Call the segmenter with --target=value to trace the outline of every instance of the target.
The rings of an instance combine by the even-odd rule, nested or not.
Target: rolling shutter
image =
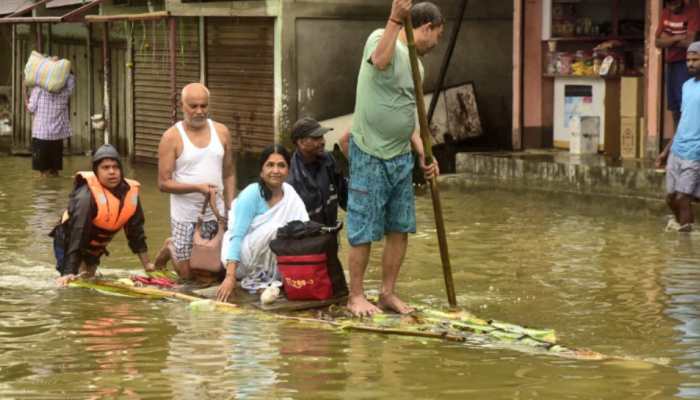
[[[135,159],[142,162],[157,163],[159,142],[162,135],[171,125],[170,67],[168,37],[169,29],[167,19],[156,21],[139,22],[134,24],[134,141]],[[198,33],[198,22],[196,18],[178,18],[177,23],[176,86],[178,94],[184,85],[200,80]],[[178,120],[182,118],[181,112],[178,106]]]
[[[224,18],[212,17],[207,19],[207,47],[206,51],[207,75],[207,85],[211,91],[210,108],[211,118],[226,125],[232,134],[232,143],[235,151],[259,153],[266,146],[274,142],[274,18]]]

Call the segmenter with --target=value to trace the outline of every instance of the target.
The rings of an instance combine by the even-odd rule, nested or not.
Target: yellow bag
[[[53,60],[36,51],[32,51],[24,70],[25,86],[33,86],[37,85],[51,92],[59,92],[65,85],[71,70],[71,63],[68,59]]]

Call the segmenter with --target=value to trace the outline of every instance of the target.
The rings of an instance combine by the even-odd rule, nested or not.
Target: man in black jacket
[[[347,179],[343,176],[335,160],[331,154],[325,151],[325,142],[324,135],[333,128],[322,127],[315,119],[305,117],[296,122],[293,127],[291,137],[296,149],[292,156],[290,174],[287,180],[294,188],[305,203],[310,219],[326,226],[333,226],[337,225],[338,205],[345,210],[347,202]]]
[[[56,267],[61,276],[56,282],[62,287],[79,277],[93,277],[102,255],[108,253],[106,247],[116,233],[123,228],[127,237],[130,249],[135,253],[146,271],[151,271],[155,269],[148,257],[144,225],[145,220],[139,197],[139,182],[123,178],[119,152],[112,146],[107,144],[100,147],[94,154],[92,162],[92,172],[86,171],[78,172],[75,177],[75,187],[69,198],[68,207],[64,212],[60,222],[50,234],[54,239],[54,250],[57,262]]]
[[[338,218],[338,206],[346,210],[348,189],[347,179],[341,172],[338,164],[331,154],[325,151],[325,142],[324,135],[333,128],[322,127],[315,119],[305,117],[295,123],[293,127],[291,136],[296,148],[292,156],[290,172],[287,182],[292,185],[305,204],[310,220],[314,221],[329,227],[335,227],[339,225]],[[327,251],[329,271],[334,278],[334,296],[341,296],[347,294],[347,287],[342,272],[342,265],[337,257],[338,249],[337,233],[329,245]]]

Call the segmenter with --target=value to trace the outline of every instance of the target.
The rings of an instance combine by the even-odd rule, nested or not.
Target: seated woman
[[[241,280],[244,288],[254,289],[280,279],[275,256],[268,245],[274,239],[279,228],[294,220],[309,221],[305,205],[292,186],[285,182],[289,173],[290,155],[282,145],[272,145],[263,150],[260,160],[259,181],[246,187],[233,202],[230,208],[228,230],[224,238],[222,249],[222,260],[226,268],[226,277],[218,289],[217,301],[226,301],[234,293],[236,280]]]

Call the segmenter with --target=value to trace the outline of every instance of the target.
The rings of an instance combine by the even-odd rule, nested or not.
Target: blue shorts
[[[667,104],[667,110],[674,112],[681,112],[682,94],[682,89],[683,85],[690,77],[687,69],[687,65],[685,61],[666,63],[666,74],[667,96],[668,101]]]
[[[386,233],[416,233],[415,201],[412,180],[412,175],[414,164],[413,155],[409,153],[387,160],[381,159],[370,155],[361,150],[351,138],[350,143],[350,179],[348,196],[347,219],[348,240],[351,245],[355,246],[381,240]]]

